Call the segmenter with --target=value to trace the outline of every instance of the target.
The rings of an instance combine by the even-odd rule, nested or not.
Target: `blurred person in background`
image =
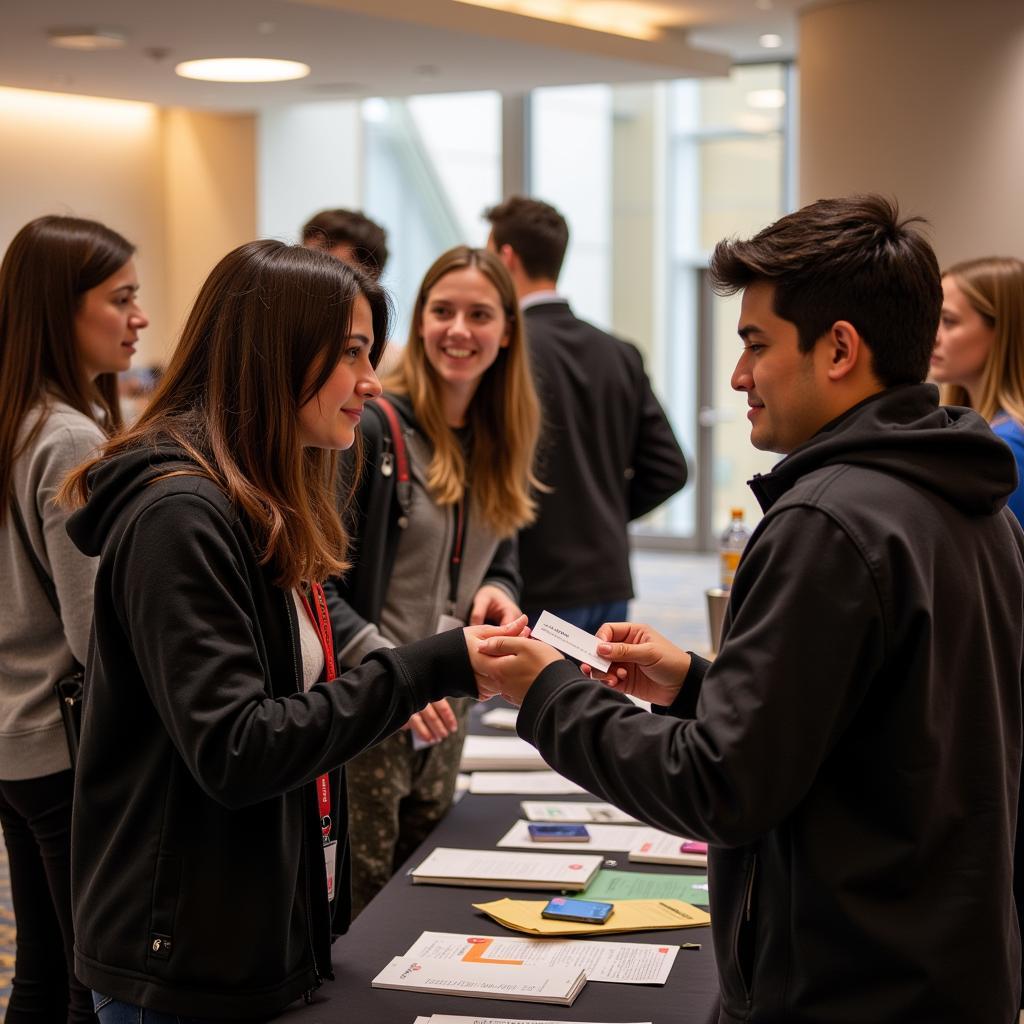
[[[29,223],[13,238],[0,267],[0,559],[0,817],[8,855],[17,935],[15,971],[6,1022],[95,1021],[89,991],[75,979],[70,884],[70,834],[73,768],[54,684],[86,661],[93,610],[93,586],[97,562],[77,549],[64,530],[68,513],[52,500],[68,472],[94,452],[121,423],[116,374],[129,369],[140,331],[148,322],[136,299],[139,285],[133,260],[134,247],[117,232],[91,220],[47,215]],[[55,593],[59,614],[47,595]]]
[[[942,386],[945,404],[972,407],[989,422],[994,432],[1011,447],[1018,467],[1018,485],[1007,502],[1017,518],[1024,525],[1024,261],[1008,257],[988,257],[958,263],[944,271],[942,279],[943,295],[942,311],[930,368],[930,379]]]

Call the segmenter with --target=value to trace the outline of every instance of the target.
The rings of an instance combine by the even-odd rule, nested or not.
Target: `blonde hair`
[[[994,330],[993,343],[983,369],[976,410],[990,422],[1002,411],[1024,426],[1024,261],[1010,257],[987,257],[955,264],[943,272],[943,277],[951,277],[975,310]],[[946,385],[943,389],[944,404],[971,406],[971,402],[965,388],[958,385]]]
[[[475,509],[500,537],[510,536],[536,519],[536,505],[531,492],[542,487],[532,471],[540,427],[540,407],[534,387],[513,282],[502,262],[487,250],[458,246],[442,254],[428,270],[418,291],[403,360],[382,383],[385,390],[409,396],[416,418],[433,446],[433,455],[427,473],[427,485],[436,502],[442,506],[459,503],[471,483]],[[471,428],[472,444],[468,462],[458,438],[445,420],[441,398],[441,380],[425,355],[422,337],[423,311],[430,292],[447,273],[466,268],[476,268],[495,286],[507,322],[508,343],[483,375],[467,412],[467,425]]]

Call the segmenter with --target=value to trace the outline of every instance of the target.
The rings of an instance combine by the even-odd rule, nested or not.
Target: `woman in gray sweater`
[[[129,368],[139,331],[148,323],[136,300],[138,284],[132,258],[135,248],[117,233],[93,221],[47,215],[28,223],[13,239],[0,266],[0,570],[0,820],[8,853],[17,935],[17,957],[6,1021],[95,1021],[90,994],[74,977],[69,861],[72,767],[53,684],[86,660],[92,615],[95,562],[73,546],[64,529],[68,512],[52,500],[68,472],[87,458],[120,423],[116,374]],[[55,585],[59,616],[44,591],[34,560]]]

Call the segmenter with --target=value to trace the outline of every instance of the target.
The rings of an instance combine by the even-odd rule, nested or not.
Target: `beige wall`
[[[136,262],[141,284],[140,300],[151,320],[135,363],[141,367],[165,361],[187,307],[207,270],[226,250],[256,235],[255,122],[251,116],[201,114],[182,110],[163,111],[148,104],[0,88],[0,253],[21,226],[39,215],[57,213],[101,220],[137,245]]]
[[[256,237],[256,124],[254,116],[209,114],[174,108],[163,113],[164,196],[167,238],[167,293],[173,332],[176,336],[198,290],[213,265],[229,250]]]
[[[807,11],[800,19],[800,202],[855,191],[878,191],[896,196],[904,210],[927,217],[940,263],[994,253],[1024,255],[1024,2],[1018,0],[857,0]]]

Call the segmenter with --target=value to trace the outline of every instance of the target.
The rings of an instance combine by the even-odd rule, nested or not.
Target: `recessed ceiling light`
[[[759,36],[759,43],[762,48],[773,49],[781,47],[782,43],[782,39],[780,35],[772,33],[767,33]]]
[[[181,77],[205,81],[244,83],[271,82],[293,80],[308,76],[311,70],[309,66],[297,61],[263,58],[213,58],[187,61],[175,65],[175,73]]]
[[[91,27],[49,29],[47,34],[50,45],[60,48],[89,51],[120,48],[125,45],[127,38],[125,33],[110,29]]]

